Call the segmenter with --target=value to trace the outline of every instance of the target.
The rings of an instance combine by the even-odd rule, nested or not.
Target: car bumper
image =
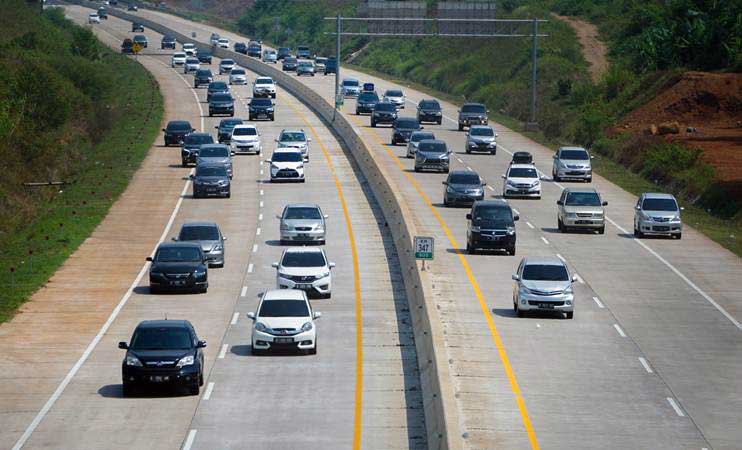
[[[605,226],[605,222],[604,218],[588,217],[563,217],[563,225],[568,227],[581,228],[602,228]]]
[[[319,231],[315,230],[307,231],[285,230],[280,230],[280,237],[281,241],[299,242],[306,243],[317,242],[321,242],[325,241],[325,231]]]
[[[375,106],[371,105],[357,105],[356,108],[356,113],[372,113]]]
[[[484,193],[476,194],[452,193],[446,192],[445,197],[447,203],[452,204],[464,204],[469,205],[476,201],[484,199]]]
[[[479,249],[506,249],[515,246],[516,242],[516,234],[510,235],[506,234],[500,235],[473,233],[470,240],[473,247]]]
[[[238,144],[233,141],[232,146],[235,153],[243,154],[252,153],[260,153],[262,147],[257,143],[240,143]]]
[[[556,173],[559,178],[564,179],[582,179],[580,180],[588,179],[592,177],[592,170],[590,169],[583,170],[573,169],[565,169],[559,168]]]
[[[234,107],[210,107],[209,109],[209,113],[212,114],[233,114],[234,112]]]
[[[467,144],[467,150],[471,152],[494,152],[497,150],[497,146],[495,143],[491,144],[487,143],[481,144]]]
[[[277,287],[280,289],[297,289],[305,291],[309,295],[313,294],[328,295],[331,293],[331,277],[329,276],[310,282],[300,282],[278,276],[277,279]]]
[[[652,235],[669,235],[682,233],[682,222],[679,221],[671,222],[639,221],[638,224],[638,228],[643,234]]]
[[[449,170],[449,162],[448,161],[444,162],[415,162],[415,170],[428,170],[445,171]]]
[[[316,342],[316,331],[314,328],[309,331],[290,336],[274,335],[253,330],[252,337],[252,348],[259,350],[307,350],[315,348]]]
[[[533,187],[524,188],[509,186],[505,186],[502,193],[506,196],[531,197],[541,197],[541,188],[539,184],[539,186]]]
[[[458,121],[459,125],[467,126],[474,125],[485,125],[489,122],[487,118],[465,118],[461,119],[461,117]]]
[[[525,311],[541,310],[542,311],[555,311],[572,312],[574,309],[574,294],[563,294],[548,296],[537,295],[520,291],[517,299],[518,305],[518,309]]]
[[[229,185],[225,187],[219,186],[194,186],[193,193],[194,196],[225,196],[230,195],[231,190]]]
[[[271,181],[300,181],[304,179],[304,171],[299,171],[288,169],[276,171],[271,171]]]
[[[127,384],[130,383],[141,386],[145,385],[153,387],[156,386],[166,387],[199,385],[200,364],[193,364],[179,369],[179,368],[152,369],[148,368],[133,366],[122,366],[122,381]]]
[[[161,277],[154,277],[150,276],[150,288],[166,291],[189,291],[196,290],[208,287],[208,281],[206,277],[197,279],[193,277],[189,277],[184,280],[178,280]]]

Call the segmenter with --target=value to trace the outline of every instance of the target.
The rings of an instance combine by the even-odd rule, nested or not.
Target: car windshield
[[[309,310],[305,301],[301,300],[271,300],[262,302],[258,316],[261,317],[309,317]]]
[[[212,100],[218,102],[229,102],[233,101],[231,95],[222,93],[223,94],[216,94],[212,96]]]
[[[358,102],[377,102],[380,100],[379,99],[378,95],[374,92],[366,92],[361,94],[358,98]]]
[[[328,59],[323,57],[319,57],[315,59],[315,62],[319,64],[324,64],[327,60]]]
[[[494,136],[494,132],[493,129],[489,128],[473,128],[469,131],[472,136],[483,136],[490,137]]]
[[[309,47],[305,46],[300,46],[296,48],[298,49],[296,50],[301,51],[309,51]]]
[[[273,154],[271,158],[272,162],[299,162],[303,161],[303,157],[301,152],[278,152]]]
[[[506,206],[479,206],[474,210],[473,217],[475,221],[503,221],[512,222],[512,213],[510,208]]]
[[[222,166],[212,165],[207,166],[198,166],[196,176],[199,177],[227,177],[226,167]]]
[[[386,112],[396,111],[396,107],[393,104],[389,103],[379,103],[375,106],[375,110],[379,111]]]
[[[212,74],[210,70],[206,69],[199,69],[196,73],[195,77],[212,77]]]
[[[351,87],[355,87],[359,86],[359,82],[356,80],[343,80],[342,85],[343,83],[343,86]]]
[[[225,119],[220,122],[220,128],[225,129],[233,128],[237,125],[242,123],[244,122],[240,119]]]
[[[284,253],[281,265],[285,267],[322,267],[326,265],[326,263],[323,253],[316,251],[311,252],[288,252]]]
[[[306,140],[304,132],[282,132],[279,140],[282,142],[303,142]]]
[[[422,141],[419,146],[419,151],[423,153],[429,152],[434,153],[442,153],[447,151],[446,142],[441,142],[433,141],[435,142],[426,141]]]
[[[451,175],[448,180],[449,184],[480,185],[480,179],[478,175],[474,173],[457,173]]]
[[[223,59],[220,64],[223,65],[233,65],[236,63],[233,60],[229,59]]]
[[[309,67],[313,67],[313,63],[311,62],[302,62],[298,65],[301,67],[305,68]]]
[[[299,220],[306,219],[321,219],[322,217],[318,208],[312,207],[293,207],[287,208],[284,219],[295,219]]]
[[[642,209],[648,211],[663,211],[674,212],[678,210],[677,202],[673,199],[667,198],[648,198],[643,201]]]
[[[201,254],[198,247],[182,246],[176,247],[167,247],[159,249],[156,256],[155,261],[160,262],[197,262],[202,260]]]
[[[526,280],[541,281],[569,281],[569,276],[565,266],[561,265],[547,264],[526,264],[523,269],[522,279]]]
[[[233,69],[232,71],[232,75],[245,75],[246,72],[242,69]]]
[[[238,128],[235,128],[233,134],[236,136],[255,136],[258,134],[256,129],[252,127],[242,127]]]
[[[567,160],[588,160],[590,155],[584,150],[562,150],[560,153],[560,159]]]
[[[146,36],[141,35],[137,35],[134,37],[134,41],[138,41],[143,42],[147,40]]]
[[[387,90],[385,94],[385,96],[394,97],[401,97],[403,96],[402,91],[398,90]]]
[[[191,126],[188,122],[172,122],[168,124],[167,129],[170,131],[190,131],[192,127]]]
[[[294,65],[297,61],[297,59],[292,57],[288,57],[284,59],[284,63],[294,63]]]
[[[196,46],[192,43],[184,43],[183,46],[183,48],[191,49],[195,47]]]
[[[278,49],[278,52],[283,54],[285,53],[289,53],[290,51],[290,49],[288,48],[282,47]]]
[[[486,109],[484,105],[467,104],[462,107],[461,111],[465,113],[485,113]]]
[[[174,53],[173,56],[173,58],[184,58],[186,57],[185,53]]]
[[[191,336],[188,330],[184,328],[165,327],[161,328],[142,328],[137,330],[132,338],[130,348],[133,350],[175,350],[190,349],[192,346]]]
[[[438,110],[440,109],[440,105],[435,101],[421,101],[419,105],[421,109],[434,110]]]
[[[273,84],[273,80],[269,78],[260,78],[256,79],[256,84]]]
[[[538,178],[538,174],[535,168],[510,168],[508,176],[512,178]]]
[[[206,147],[202,148],[199,154],[199,157],[228,157],[230,154],[228,147],[217,146],[212,147]]]
[[[262,98],[253,98],[250,103],[251,106],[272,106],[272,102],[270,99]]]
[[[168,36],[164,36],[163,38],[163,42],[171,42],[175,41],[175,38]]]
[[[212,136],[207,134],[191,134],[185,137],[184,144],[187,145],[193,145],[210,144],[214,142]]]
[[[195,64],[199,63],[199,60],[196,58],[187,58],[186,62],[189,64]],[[136,41],[136,38],[135,39]]]
[[[597,193],[591,192],[569,192],[567,196],[565,203],[566,205],[575,206],[601,206],[600,198]]]
[[[422,133],[416,132],[411,135],[410,140],[412,142],[417,142],[422,140],[431,139],[435,139],[434,134],[432,133],[426,132]]]
[[[212,82],[209,86],[209,90],[215,91],[218,90],[228,90],[227,84],[224,82],[218,81],[220,82]]]
[[[421,127],[416,119],[403,118],[405,119],[398,119],[395,124],[395,128],[402,129],[418,129]]]
[[[218,229],[214,226],[186,226],[180,229],[179,240],[183,241],[219,240],[219,234]]]

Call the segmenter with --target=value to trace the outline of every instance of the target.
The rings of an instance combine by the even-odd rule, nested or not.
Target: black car
[[[131,31],[134,32],[144,32],[144,28],[143,24],[135,22],[132,23]]]
[[[128,350],[122,364],[122,378],[123,396],[135,395],[137,388],[145,386],[152,387],[186,387],[192,395],[198,395],[204,382],[203,374],[204,362],[203,350],[206,346],[206,341],[199,340],[192,324],[185,320],[150,320],[140,322],[134,331],[129,344],[119,341],[118,348]]]
[[[134,11],[134,12],[138,11],[138,6],[136,5],[130,4],[127,9],[129,11]]]
[[[122,42],[121,48],[121,52],[124,54],[132,54],[133,52],[133,42],[131,39],[127,38]]]
[[[222,119],[219,124],[219,125],[215,127],[218,131],[217,130],[218,143],[229,143],[231,139],[232,132],[235,126],[244,123],[243,119],[237,118],[230,118],[226,119]]]
[[[465,127],[468,127],[472,125],[488,125],[488,111],[483,103],[465,103],[459,111],[458,120],[458,130],[463,131]]]
[[[380,100],[376,92],[362,92],[358,97],[356,101],[356,115],[364,113],[373,113],[374,108]]]
[[[283,59],[282,66],[282,70],[285,71],[296,71],[296,70],[298,66],[298,62],[297,58],[291,57],[286,57]]]
[[[156,294],[167,290],[174,291],[182,290],[196,292],[207,292],[208,286],[207,260],[200,245],[193,243],[170,242],[159,244],[154,257],[147,257],[146,260],[151,262],[149,273],[150,285],[150,292]]]
[[[249,43],[247,53],[248,56],[260,58],[262,51],[262,45],[257,42],[253,41]]]
[[[238,53],[245,54],[247,54],[247,45],[243,42],[236,42],[234,45],[234,51]]]
[[[167,126],[162,130],[164,133],[164,141],[166,146],[182,144],[187,135],[195,131],[195,130],[188,121],[177,120],[168,122]]]
[[[423,128],[416,118],[408,117],[400,117],[395,120],[393,126],[393,131],[391,141],[391,145],[396,145],[399,143],[407,143],[412,132]]]
[[[374,107],[371,117],[370,123],[371,127],[375,127],[379,124],[394,124],[397,118],[397,110],[395,105],[387,102],[378,102]]]
[[[198,69],[195,74],[194,79],[194,88],[198,88],[203,85],[210,85],[213,80],[213,75],[210,69]]]
[[[457,170],[449,173],[446,181],[442,182],[446,187],[444,193],[444,205],[448,207],[462,204],[469,205],[478,200],[484,200],[484,187],[486,184],[476,172],[465,170]]]
[[[106,20],[108,19],[108,15],[107,10],[105,7],[100,7],[97,11],[98,15],[102,20]]]
[[[274,106],[272,100],[268,98],[257,98],[253,97],[248,104],[249,114],[249,120],[251,121],[262,118],[274,121],[275,119],[275,115]]]
[[[221,81],[214,81],[208,84],[206,101],[209,102],[214,94],[229,94],[229,87],[225,82]]]
[[[195,174],[190,176],[193,186],[193,197],[198,198],[210,196],[217,196],[231,198],[231,183],[226,164],[210,163],[197,164]]]
[[[210,117],[217,114],[223,114],[231,116],[235,115],[234,114],[234,101],[229,93],[220,93],[216,94],[213,94],[209,102],[209,115]]]
[[[212,64],[212,55],[209,50],[203,49],[198,49],[197,53],[197,57],[200,63],[207,64]]]
[[[418,103],[417,110],[417,118],[420,123],[426,122],[437,123],[439,126],[442,122],[442,110],[440,104],[435,100],[422,100]]]
[[[135,35],[133,39],[133,40],[135,44],[139,44],[142,48],[147,48],[148,46],[148,40],[146,36],[144,35]]]
[[[183,143],[181,152],[182,166],[185,167],[189,164],[195,163],[200,149],[202,145],[210,144],[214,143],[213,137],[208,133],[195,133],[195,132],[186,136]]]
[[[530,152],[524,151],[517,151],[513,153],[512,158],[510,164],[532,164],[534,160]]]
[[[281,47],[278,49],[277,56],[277,60],[282,60],[287,57],[291,56],[290,52],[290,48],[285,47]]]
[[[165,35],[162,39],[161,42],[161,49],[171,49],[175,50],[177,41],[174,37]]]
[[[332,74],[337,72],[337,61],[335,57],[329,57],[326,62],[325,65],[324,75]]]
[[[471,212],[465,216],[468,221],[467,234],[467,253],[474,254],[479,249],[495,249],[504,250],[511,255],[515,255],[516,249],[516,232],[514,222],[519,219],[518,215],[514,215],[510,206],[505,200],[485,200],[475,202],[472,206]]]

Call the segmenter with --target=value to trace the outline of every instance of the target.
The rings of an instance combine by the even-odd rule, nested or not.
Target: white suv
[[[590,183],[592,179],[591,155],[583,147],[560,147],[556,152],[553,158],[552,176],[554,181],[560,181],[564,179],[568,179],[583,180]]]
[[[243,85],[247,83],[247,76],[245,70],[241,68],[235,68],[231,70],[229,77],[229,85],[238,84],[243,84]]]
[[[305,182],[304,161],[301,151],[293,148],[277,148],[273,153],[270,160],[264,161],[270,164],[270,178],[272,182],[281,181],[294,181]]]
[[[172,54],[171,63],[171,67],[175,68],[177,66],[183,66],[185,63],[187,58],[186,53],[182,52],[176,52]]]
[[[257,77],[253,84],[253,97],[267,97],[276,98],[276,89],[275,84],[272,78],[268,77]]]
[[[229,49],[229,40],[226,38],[219,38],[218,41],[218,46],[221,48]]]
[[[232,148],[235,153],[254,153],[259,155],[262,151],[262,147],[260,138],[260,134],[254,125],[244,124],[241,125],[237,125],[233,128],[231,138],[231,144]]]
[[[305,161],[309,161],[309,144],[312,139],[308,137],[303,129],[296,130],[284,129],[276,140],[279,147],[286,148],[292,148],[300,150],[303,156]]]
[[[262,295],[257,312],[251,312],[246,315],[255,322],[252,333],[252,354],[259,355],[269,350],[298,350],[311,354],[316,354],[317,349],[315,321],[321,317],[321,312],[313,312],[305,292],[300,290],[269,290]]]
[[[197,49],[194,43],[183,43],[182,48],[184,53],[188,56],[196,56],[197,54]]]
[[[504,197],[516,196],[541,198],[541,187],[540,178],[537,170],[533,164],[512,164],[507,169],[507,173],[501,176],[504,179],[502,192]]]
[[[308,295],[316,294],[323,298],[331,298],[331,270],[336,264],[327,261],[324,249],[317,247],[293,247],[285,249],[280,262],[273,263],[273,267],[277,269],[277,289],[298,289],[306,291]]]

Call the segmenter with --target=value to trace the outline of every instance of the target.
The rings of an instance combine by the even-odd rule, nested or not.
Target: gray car
[[[558,210],[558,230],[564,233],[570,229],[597,229],[600,234],[604,234],[605,230],[605,212],[604,208],[608,203],[602,200],[600,196],[594,188],[567,188],[562,191],[561,197],[557,200]]]
[[[449,173],[449,156],[451,152],[448,149],[446,142],[441,140],[423,140],[419,143],[415,158],[414,169],[416,173],[425,170],[432,170],[441,171],[445,173]]]
[[[427,131],[414,131],[410,136],[407,148],[407,158],[412,158],[414,157],[420,142],[423,140],[434,140],[435,136],[433,132]]]
[[[513,292],[513,307],[518,317],[523,317],[527,311],[556,311],[565,314],[567,319],[572,319],[574,312],[574,294],[572,285],[576,280],[576,276],[571,276],[566,265],[559,257],[526,257],[520,263],[516,273],[511,277],[514,281]]]
[[[281,215],[276,216],[280,221],[280,236],[281,244],[294,243],[317,243],[321,245],[325,245],[326,235],[326,220],[328,216],[323,214],[319,206],[314,204],[289,204],[284,209]]]
[[[209,113],[209,117],[218,114],[225,114],[230,116],[234,116],[234,100],[230,94],[226,93],[218,93],[212,95],[208,105]]]
[[[198,198],[210,196],[219,196],[231,198],[231,186],[230,179],[227,173],[226,167],[222,164],[200,164],[196,166],[195,174],[189,176],[193,183],[193,197]]]
[[[204,145],[213,144],[215,139],[208,133],[191,133],[185,137],[182,146],[181,152],[182,166],[185,167],[191,163],[195,163],[201,147]]]
[[[473,125],[488,125],[488,111],[485,105],[480,103],[465,103],[459,111],[458,118],[458,130],[463,131],[465,127],[470,127]]]
[[[592,179],[591,155],[583,147],[560,147],[556,152],[553,158],[552,176],[555,181],[560,181],[566,179],[583,180],[590,183]]]
[[[197,164],[221,164],[225,166],[230,180],[233,176],[233,172],[232,157],[233,153],[227,145],[221,144],[210,144],[201,146],[196,162]]]
[[[309,61],[303,61],[298,63],[297,70],[296,69],[297,76],[307,75],[311,76],[315,76],[315,67],[313,62]]]
[[[225,241],[228,239],[222,234],[218,224],[211,222],[197,221],[199,222],[189,222],[182,225],[178,236],[172,238],[173,241],[188,242],[193,242],[200,245],[210,267],[223,267],[225,262]]]
[[[496,154],[497,147],[496,140],[497,134],[492,127],[485,125],[472,125],[468,131],[465,146],[466,153],[477,152],[487,152],[492,154]]]
[[[634,225],[634,236],[640,238],[646,235],[661,235],[670,236],[681,240],[682,234],[682,228],[681,211],[683,208],[679,206],[674,196],[670,194],[658,193],[642,193],[635,206]]]
[[[484,199],[484,187],[486,184],[476,172],[465,170],[457,170],[449,173],[447,180],[442,182],[446,187],[444,194],[444,206],[465,205],[472,205],[475,201]]]

